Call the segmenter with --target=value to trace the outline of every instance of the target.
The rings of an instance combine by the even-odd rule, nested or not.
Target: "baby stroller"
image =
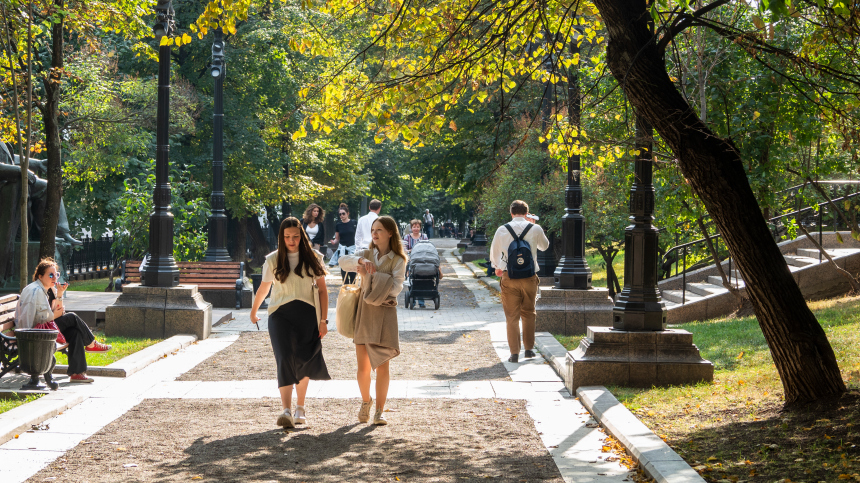
[[[440,305],[440,298],[438,290],[439,280],[439,269],[441,261],[435,246],[429,241],[421,241],[413,247],[407,267],[407,281],[408,289],[405,299],[405,306],[413,310],[417,300],[433,300],[437,311]]]

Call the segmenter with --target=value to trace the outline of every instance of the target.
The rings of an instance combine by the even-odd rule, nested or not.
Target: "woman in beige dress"
[[[358,419],[363,423],[368,422],[373,401],[370,393],[371,371],[376,370],[376,403],[373,425],[387,425],[383,412],[390,382],[389,361],[400,354],[397,315],[397,297],[402,289],[405,278],[407,257],[400,242],[400,237],[396,222],[390,216],[381,216],[374,221],[371,228],[371,242],[368,249],[362,252],[342,257],[339,262],[340,267],[347,272],[356,271],[361,278],[361,298],[357,308],[354,338],[358,365],[357,380],[362,398]]]

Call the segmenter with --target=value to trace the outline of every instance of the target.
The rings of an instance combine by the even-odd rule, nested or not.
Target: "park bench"
[[[15,325],[14,317],[17,304],[19,298],[19,294],[11,294],[0,296],[0,378],[9,372],[18,368],[19,363],[18,358],[18,349],[16,339],[13,332]],[[62,345],[57,344],[56,352],[60,352],[67,354],[68,343]]]
[[[251,295],[250,290],[245,290],[243,278],[244,272],[244,262],[177,262],[180,272],[179,283],[198,285],[198,290],[206,301],[212,303],[213,307],[225,308],[234,306],[238,309],[251,306]],[[119,292],[122,285],[140,282],[140,267],[141,261],[133,260],[122,261],[122,274],[116,285]]]

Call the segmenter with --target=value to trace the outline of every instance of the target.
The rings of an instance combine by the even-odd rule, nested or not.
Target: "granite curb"
[[[703,478],[694,470],[658,436],[648,428],[614,397],[610,391],[602,386],[585,386],[577,389],[576,394],[582,404],[603,427],[622,444],[645,472],[658,483],[687,483],[706,482]],[[535,334],[535,346],[564,381],[570,377],[566,367],[567,350],[548,332],[539,332]]]
[[[93,376],[125,378],[167,355],[184,348],[197,341],[197,337],[193,335],[176,335],[129,355],[122,359],[106,366],[88,366],[87,374]],[[54,368],[53,373],[65,374],[68,366],[64,365],[58,365]]]
[[[499,293],[501,292],[501,289],[499,281],[486,275],[486,269],[478,266],[471,262],[462,262],[462,255],[458,253],[458,249],[454,249],[451,254],[454,256],[470,270],[479,281],[491,289]]]
[[[102,368],[103,374],[96,374],[95,366],[88,368],[87,375],[98,377],[108,375],[109,379],[98,380],[95,384],[64,386],[59,390],[51,392],[34,401],[25,404],[0,414],[0,444],[7,442],[19,434],[30,430],[32,425],[37,425],[79,404],[90,397],[93,393],[106,389],[105,383],[112,384],[119,377],[126,377],[140,370],[162,358],[195,342],[197,338],[192,335],[177,335],[144,349]],[[63,391],[67,387],[73,388],[69,391]],[[125,374],[121,376],[115,374]]]

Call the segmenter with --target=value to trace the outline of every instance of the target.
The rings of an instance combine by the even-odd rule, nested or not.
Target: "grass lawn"
[[[764,338],[755,318],[719,319],[684,324],[679,327],[691,331],[703,357],[715,363],[714,383],[647,390],[611,387],[612,392],[648,426],[665,440],[708,481],[827,482],[860,481],[860,297],[843,297],[808,303],[827,334],[850,393],[835,404],[783,411],[783,389]],[[580,336],[559,339],[570,349],[577,346]]]
[[[162,341],[158,339],[147,339],[120,337],[109,337],[105,338],[101,332],[95,333],[97,340],[107,343],[113,346],[112,350],[106,353],[87,353],[86,357],[88,366],[106,366],[120,359],[145,348]],[[67,358],[64,354],[56,353],[57,364],[67,365]]]
[[[598,251],[594,249],[586,250],[586,260],[592,272],[592,287],[607,287],[607,273],[604,264],[604,260]],[[624,283],[624,252],[622,249],[616,256],[612,265],[619,280],[619,284],[623,289]]]
[[[110,280],[109,278],[101,278],[97,279],[70,281],[68,289],[70,291],[101,292],[104,292]]]
[[[42,395],[31,395],[24,398],[21,398],[16,395],[12,398],[8,399],[0,399],[0,414],[15,408],[24,404],[38,399]]]
[[[480,268],[484,268],[482,264],[483,264],[487,263],[487,259],[478,259],[471,262]],[[489,277],[495,280],[500,280],[500,277],[496,276],[497,275],[492,275]]]

